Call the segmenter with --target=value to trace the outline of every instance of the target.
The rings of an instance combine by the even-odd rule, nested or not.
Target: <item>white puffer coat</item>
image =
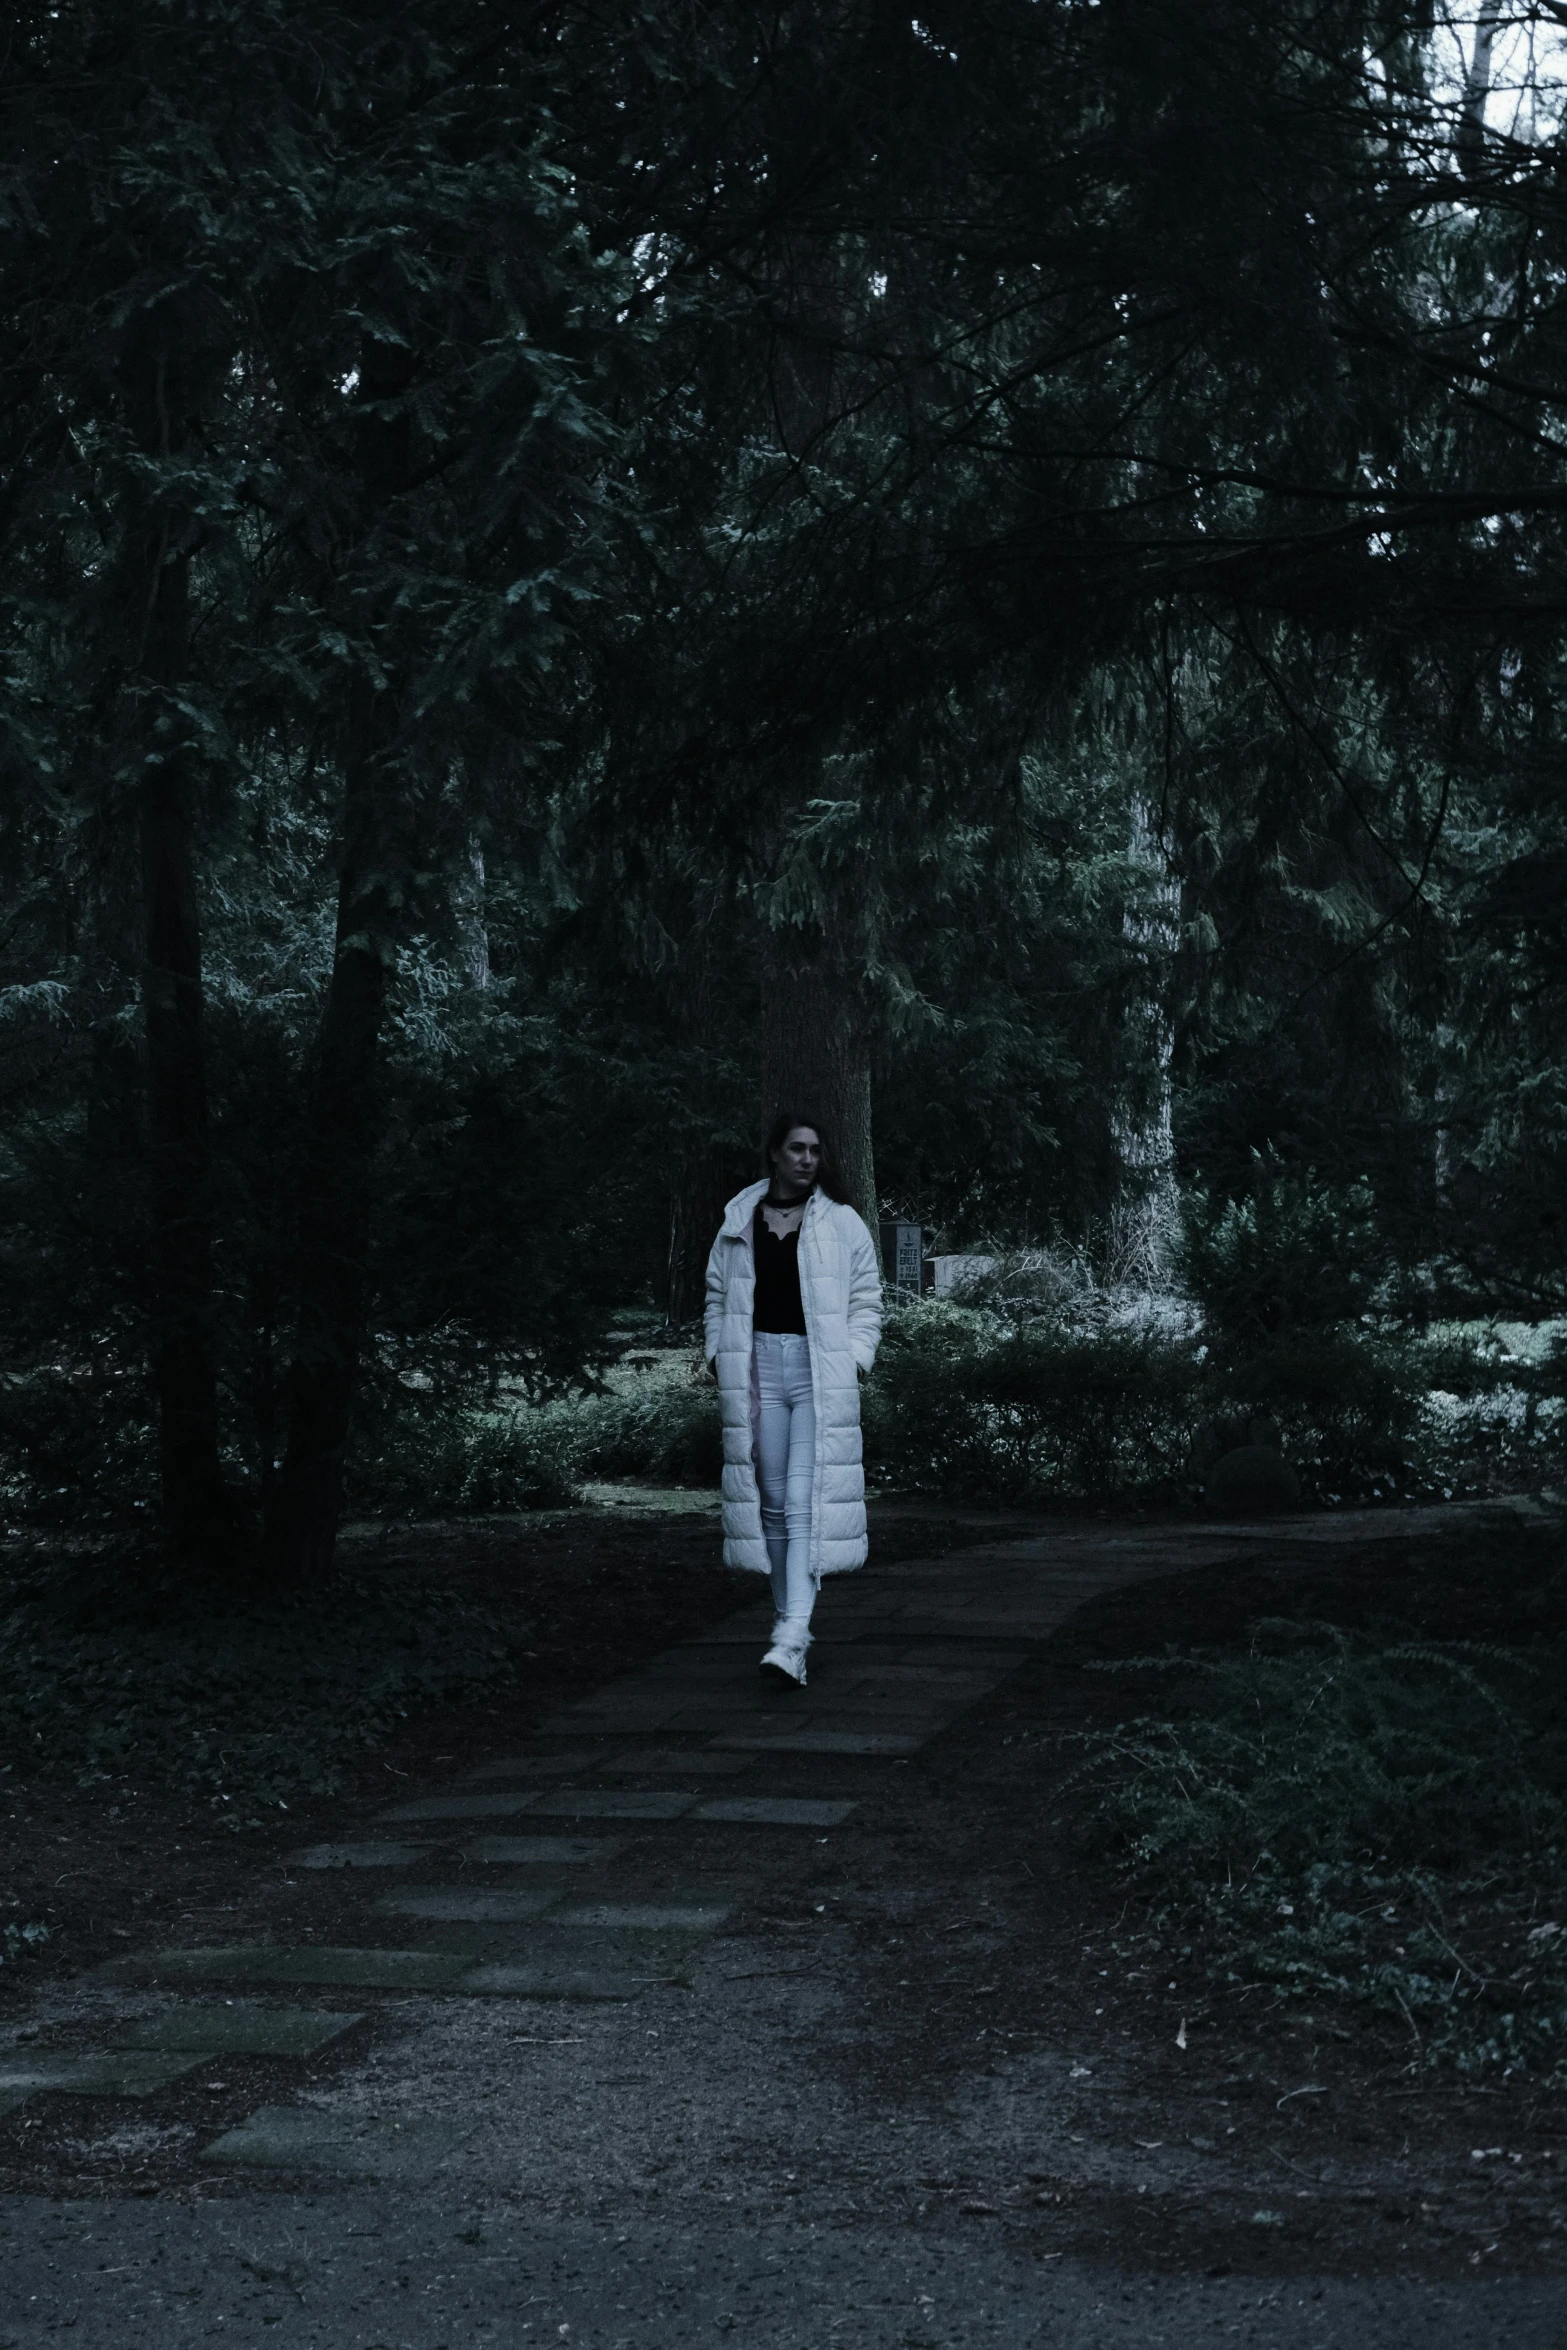
[[[855,1210],[816,1191],[810,1198],[800,1229],[798,1260],[813,1384],[817,1427],[812,1506],[811,1569],[817,1576],[862,1566],[867,1544],[857,1372],[873,1365],[881,1330],[881,1287],[871,1235]],[[709,1258],[706,1280],[706,1355],[717,1367],[723,1418],[722,1516],[725,1564],[767,1573],[770,1569],[762,1528],[755,1450],[759,1405],[753,1360],[754,1260],[753,1217],[769,1185],[759,1180],[731,1199]]]

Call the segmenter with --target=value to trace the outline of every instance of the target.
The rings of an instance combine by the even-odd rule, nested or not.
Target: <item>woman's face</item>
[[[821,1142],[816,1130],[806,1125],[791,1129],[780,1148],[773,1155],[775,1186],[782,1194],[798,1196],[812,1190],[817,1180],[821,1162]]]

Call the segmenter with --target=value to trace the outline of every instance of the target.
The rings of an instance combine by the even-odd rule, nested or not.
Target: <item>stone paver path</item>
[[[0,2113],[48,2092],[125,2098],[142,2114],[200,2067],[249,2054],[318,2065],[361,2022],[387,2012],[425,2048],[429,2080],[445,2083],[457,2048],[502,2004],[515,2012],[512,2045],[593,2047],[593,2017],[681,1993],[733,2034],[749,1907],[805,1882],[839,1832],[863,1826],[914,1758],[990,1695],[1085,1601],[1120,1585],[1244,1556],[1262,1543],[1311,1552],[1351,1530],[1344,1519],[1249,1527],[1075,1528],[842,1579],[825,1590],[806,1691],[773,1689],[756,1672],[771,1609],[757,1604],[547,1719],[523,1749],[387,1809],[370,1833],[299,1849],[284,1863],[296,1883],[335,1881],[334,1940],[133,1951],[96,1978],[103,2047],[61,2055],[0,2051]],[[266,2101],[199,2149],[212,2172],[412,2182],[481,2175],[484,2110],[432,2095],[430,2110],[386,2108],[361,2034],[333,2073],[286,2103]],[[811,2000],[810,1969],[767,1962],[768,1998]],[[1367,1514],[1356,1534],[1407,1533],[1422,1513]],[[374,2328],[299,2339],[381,2341]],[[343,1894],[356,1902],[357,1928],[343,1937]],[[543,2340],[527,2329],[457,2339]],[[422,2070],[405,2043],[404,2078]],[[384,2340],[427,2340],[406,2328]],[[620,2097],[618,2072],[600,2088]]]
[[[133,1953],[102,1971],[106,1983],[157,1990],[303,1988],[487,1999],[634,2000],[659,1984],[694,1982],[703,1945],[760,1886],[775,1887],[807,1860],[799,1840],[842,1827],[875,1789],[861,1778],[850,1795],[821,1773],[905,1761],[991,1692],[1084,1601],[1119,1585],[1241,1556],[1261,1540],[1310,1548],[1345,1536],[1343,1519],[1101,1533],[1080,1528],[834,1580],[825,1588],[806,1689],[778,1689],[757,1674],[772,1615],[762,1601],[546,1719],[525,1751],[484,1764],[463,1781],[386,1809],[379,1837],[310,1845],[286,1857],[291,1870],[365,1872],[364,1937],[349,1943],[163,1948]],[[221,2054],[313,2055],[352,2020],[275,2006],[236,2014],[210,1998],[126,2023],[105,2051],[0,2058],[0,2111],[47,2091],[146,2099]],[[362,2171],[382,2158],[402,2174],[416,2163],[416,2142],[437,2160],[453,2134],[358,2133],[351,2147],[332,2111],[310,2106],[284,2125],[273,2110],[213,2139],[207,2159],[295,2167],[318,2138],[312,2161]],[[1364,1514],[1360,1532],[1407,1531],[1422,1513]],[[701,1780],[712,1771],[747,1774],[755,1791],[705,1792]],[[621,1834],[565,1834],[576,1823],[606,1823]]]

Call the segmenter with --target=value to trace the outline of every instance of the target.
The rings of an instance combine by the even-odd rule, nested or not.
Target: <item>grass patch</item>
[[[1557,1533],[1444,1558],[1421,1590],[1303,1591],[1292,1613],[1256,1617],[1237,1644],[1090,1661],[1094,1669],[1136,1674],[1171,1696],[1106,1732],[1089,1733],[1085,1836],[1138,1882],[1158,1911],[1158,1932],[1183,1931],[1219,1982],[1266,1982],[1285,2000],[1335,2001],[1396,2016],[1422,2059],[1560,2077],[1567,2069],[1567,1656],[1561,1540]]]

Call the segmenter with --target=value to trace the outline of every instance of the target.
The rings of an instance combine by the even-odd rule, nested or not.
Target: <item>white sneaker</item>
[[[775,1622],[771,1645],[761,1660],[760,1670],[765,1677],[781,1679],[803,1688],[806,1684],[806,1652],[812,1640],[809,1631],[802,1636],[784,1621]]]

